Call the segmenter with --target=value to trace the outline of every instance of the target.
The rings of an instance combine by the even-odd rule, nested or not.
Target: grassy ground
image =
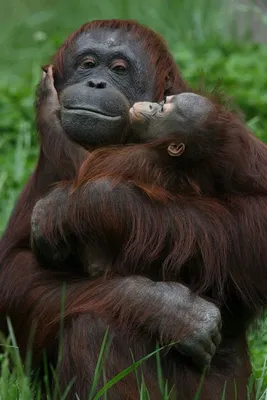
[[[167,40],[185,77],[193,86],[201,80],[211,89],[221,79],[222,86],[244,112],[248,124],[261,139],[267,141],[267,80],[266,76],[267,58],[267,45],[251,43],[251,18],[256,15],[264,29],[267,16],[257,8],[253,2],[244,7],[233,0],[216,1],[204,0],[146,0],[129,1],[125,0],[82,0],[78,1],[30,0],[26,1],[14,0],[10,2],[1,2],[0,7],[0,137],[0,235],[5,226],[18,194],[34,166],[38,150],[35,132],[33,103],[35,87],[41,74],[40,65],[47,62],[57,47],[69,33],[82,23],[95,18],[135,18],[162,33]],[[0,399],[30,399],[30,390],[27,379],[18,367],[17,375],[9,376],[6,368],[7,361],[4,356],[1,363],[2,371],[0,378]],[[267,348],[267,322],[263,321],[262,331],[250,335],[251,350],[257,378],[264,374],[261,394],[267,385],[267,375],[263,366]],[[6,388],[10,386],[16,389],[12,393]],[[20,395],[16,390],[18,386]]]

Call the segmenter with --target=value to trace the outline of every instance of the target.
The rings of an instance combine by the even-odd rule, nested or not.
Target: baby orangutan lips
[[[152,120],[156,116],[160,117],[159,118],[168,116],[172,112],[173,112],[175,108],[175,104],[169,101],[175,96],[169,96],[160,103],[143,101],[145,102],[137,102],[130,108],[129,113],[131,121],[138,122],[146,122]]]
[[[144,101],[146,102],[137,102],[130,108],[129,113],[131,121],[136,122],[146,122],[151,119],[152,117],[158,113],[162,113],[163,111],[163,104],[161,103],[150,102]]]
[[[140,122],[145,120],[144,116],[139,112],[136,111],[134,105],[130,108],[129,112],[130,120],[133,121],[138,121]]]

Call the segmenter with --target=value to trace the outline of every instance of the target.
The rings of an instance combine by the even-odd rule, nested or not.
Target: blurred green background
[[[211,90],[219,80],[227,94],[233,97],[233,101],[243,110],[248,124],[256,135],[267,142],[267,0],[261,0],[138,0],[133,1],[123,0],[69,0],[14,0],[6,1],[2,0],[0,7],[0,197],[0,235],[4,228],[18,194],[34,166],[38,150],[35,130],[33,102],[36,84],[41,75],[40,64],[46,63],[68,34],[88,20],[104,18],[133,18],[162,33],[167,40],[184,76],[192,86],[202,82]],[[263,365],[267,349],[267,323],[264,323],[259,333],[250,335],[252,353],[257,376],[265,372]]]

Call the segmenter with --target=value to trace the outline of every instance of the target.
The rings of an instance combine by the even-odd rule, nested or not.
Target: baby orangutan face
[[[183,93],[178,95],[168,96],[165,101],[160,103],[146,102],[139,102],[134,104],[130,110],[130,116],[132,128],[138,135],[141,142],[146,142],[158,139],[166,140],[172,138],[167,149],[170,156],[179,156],[183,154],[185,150],[186,144],[192,135],[207,119],[210,112],[213,108],[212,103],[207,99],[199,95],[192,93]]]

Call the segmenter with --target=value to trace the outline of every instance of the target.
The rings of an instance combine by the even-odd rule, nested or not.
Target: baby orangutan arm
[[[162,344],[177,342],[176,347],[178,351],[191,357],[195,363],[201,367],[209,365],[220,341],[221,318],[219,309],[213,304],[194,294],[187,288],[179,283],[171,282],[155,282],[147,278],[136,276],[118,277],[111,278],[111,292],[106,294],[108,300],[101,301],[101,309],[123,326],[131,327],[144,330],[158,338]],[[52,262],[54,253],[61,252],[62,247],[68,254],[68,232],[71,231],[78,235],[81,242],[87,243],[92,236],[97,243],[99,240],[105,252],[105,246],[110,246],[109,252],[118,242],[123,252],[123,238],[126,233],[124,226],[130,222],[137,210],[141,209],[144,199],[138,199],[141,194],[128,184],[120,184],[113,189],[107,179],[80,186],[70,195],[70,185],[65,185],[54,190],[46,197],[37,203],[32,213],[32,243],[33,249],[39,261]],[[143,218],[138,214],[139,221],[143,221],[140,227],[140,232],[145,231],[145,225],[149,235],[149,223],[147,217],[149,213],[146,202]],[[144,251],[149,247],[149,243],[143,242]],[[98,296],[103,296],[100,283]],[[119,281],[115,286],[114,280]],[[117,221],[113,221],[116,214]],[[144,240],[141,234],[140,241]],[[153,219],[155,214],[153,209]]]

